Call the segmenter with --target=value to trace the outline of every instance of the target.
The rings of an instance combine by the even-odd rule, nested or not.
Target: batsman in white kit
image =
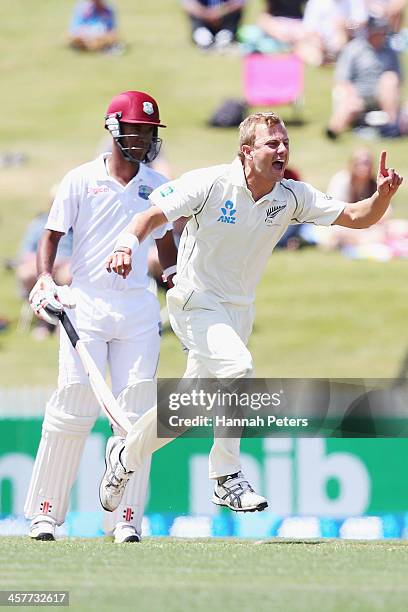
[[[104,264],[109,253],[114,249],[117,237],[127,226],[135,214],[150,208],[149,194],[168,180],[145,164],[154,160],[160,149],[159,127],[166,127],[160,123],[158,104],[149,94],[137,91],[128,91],[115,96],[110,102],[105,118],[105,127],[113,138],[112,154],[107,153],[70,171],[63,179],[57,192],[39,248],[37,260],[40,276],[30,295],[30,303],[36,314],[48,322],[57,324],[59,318],[49,313],[51,305],[57,314],[70,307],[69,317],[83,345],[103,376],[109,366],[113,395],[127,422],[133,423],[156,404],[156,375],[160,343],[160,313],[158,300],[150,288],[147,267],[148,241],[135,256],[135,267],[125,280],[118,275],[108,275]],[[75,480],[86,439],[99,413],[99,406],[82,363],[65,331],[61,328],[60,339],[58,387],[47,404],[39,446],[25,506],[25,516],[32,519],[29,536],[38,540],[55,540],[55,527],[65,521],[71,489]],[[108,532],[113,531],[116,543],[140,541],[142,520],[150,471],[150,457],[146,456],[131,478],[126,494],[116,512],[108,515]],[[73,231],[72,282],[70,287],[58,287],[52,279],[52,269],[59,240],[71,227]],[[161,264],[170,279],[177,255],[170,224],[166,224],[151,233],[157,244]],[[124,431],[114,426],[112,439]]]
[[[377,191],[372,197],[352,204],[332,199],[309,184],[283,178],[289,157],[289,140],[284,122],[273,112],[252,114],[240,124],[238,157],[231,163],[192,171],[155,190],[150,196],[152,207],[135,217],[124,234],[117,240],[117,247],[107,260],[107,268],[124,277],[137,263],[138,253],[148,235],[164,224],[182,217],[189,217],[179,247],[175,285],[167,294],[169,317],[174,331],[188,350],[187,377],[240,379],[253,376],[252,357],[246,346],[251,332],[254,316],[255,289],[274,247],[290,224],[309,223],[327,225],[335,224],[351,228],[370,227],[382,217],[403,179],[394,169],[386,169],[386,151],[381,152],[377,180]],[[156,421],[157,414],[154,408],[138,421],[124,440],[117,439],[106,450],[107,469],[100,488],[100,497],[104,508],[113,511],[119,504],[132,471],[138,469],[146,457],[171,440],[157,438]],[[240,461],[240,438],[214,439],[209,461],[209,477],[215,480],[212,502],[239,512],[262,510],[267,507],[266,499],[254,491],[242,472]]]

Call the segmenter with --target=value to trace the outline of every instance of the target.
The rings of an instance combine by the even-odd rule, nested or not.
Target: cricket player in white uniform
[[[372,197],[352,204],[334,200],[306,183],[283,179],[289,156],[289,141],[286,129],[280,118],[273,113],[258,113],[248,117],[241,124],[238,156],[232,163],[193,171],[155,190],[150,197],[152,207],[134,218],[127,231],[118,240],[118,249],[108,258],[107,268],[125,277],[137,263],[137,255],[147,236],[159,226],[182,216],[190,217],[181,239],[174,287],[166,294],[171,325],[182,342],[189,349],[186,375],[234,379],[252,376],[252,357],[246,346],[253,325],[255,289],[274,247],[290,224],[309,223],[328,225],[335,224],[351,228],[368,228],[382,217],[402,181],[396,171],[385,167],[386,151],[382,151],[377,178],[377,191]],[[107,469],[100,488],[100,498],[105,509],[114,510],[120,500],[131,472],[139,467],[144,457],[167,443],[170,439],[158,439],[156,433],[156,415],[154,409],[142,417],[122,442],[117,438],[106,450]],[[209,476],[215,481],[213,502],[236,511],[263,510],[267,505],[266,500],[254,492],[241,470],[239,452],[239,439],[215,439],[210,455]]]
[[[159,357],[160,331],[159,303],[149,288],[147,268],[148,241],[136,254],[135,267],[126,280],[116,275],[109,275],[105,269],[106,258],[114,247],[117,237],[127,226],[135,214],[150,208],[148,195],[167,180],[142,162],[151,162],[159,152],[161,141],[158,137],[158,128],[162,126],[156,101],[145,92],[129,91],[114,97],[109,105],[105,119],[105,127],[113,137],[112,154],[107,153],[70,171],[62,181],[52,206],[38,252],[38,266],[39,278],[30,295],[30,303],[36,314],[49,322],[57,323],[43,308],[59,299],[63,307],[75,307],[69,315],[88,351],[103,375],[109,367],[113,394],[132,423],[156,404],[156,371]],[[25,507],[25,515],[32,520],[29,536],[42,540],[54,540],[56,526],[64,522],[73,485],[86,438],[99,414],[99,407],[83,367],[65,332],[61,328],[60,341],[58,387],[47,404],[40,442]],[[117,543],[139,541],[150,468],[150,458],[146,457],[132,477],[123,502],[109,522]],[[51,277],[58,241],[71,227],[73,231],[72,283],[70,287],[57,287]],[[156,240],[162,266],[170,272],[175,266],[177,254],[170,226],[166,224],[151,234]]]

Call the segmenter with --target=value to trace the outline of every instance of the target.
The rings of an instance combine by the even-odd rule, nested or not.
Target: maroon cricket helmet
[[[111,117],[116,115],[119,121],[127,123],[148,124],[159,127],[167,127],[160,122],[159,109],[156,100],[145,92],[137,91],[126,91],[114,97],[109,104],[106,114],[106,118]]]

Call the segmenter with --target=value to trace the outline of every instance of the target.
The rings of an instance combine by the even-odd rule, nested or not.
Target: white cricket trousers
[[[154,378],[157,369],[160,346],[160,311],[157,299],[151,291],[144,289],[137,289],[125,291],[107,290],[103,292],[87,287],[72,286],[72,290],[76,299],[77,307],[66,311],[81,339],[101,373],[105,376],[109,366],[112,391],[115,398],[126,388],[142,379]],[[74,384],[89,384],[88,379],[79,357],[65,332],[61,330],[60,343],[58,388]]]
[[[254,306],[240,306],[222,303],[214,296],[205,292],[191,291],[187,294],[176,287],[167,292],[167,300],[170,322],[174,331],[182,343],[188,350],[188,360],[184,378],[225,378],[234,379],[252,376],[253,367],[251,354],[246,347],[252,328],[254,316]],[[134,426],[126,438],[125,462],[128,469],[136,469],[147,456],[172,440],[157,438],[156,419],[158,413],[154,410],[144,415]],[[209,457],[209,478],[214,479],[237,472],[241,469],[240,458],[240,438],[215,438]]]
[[[77,306],[67,313],[103,377],[109,367],[113,395],[117,398],[119,406],[133,423],[156,404],[156,372],[160,348],[159,305],[155,296],[149,290],[106,291],[102,292],[91,287],[72,287]],[[65,332],[61,328],[60,341],[58,387],[47,404],[42,431],[42,436],[33,471],[25,508],[26,517],[32,518],[38,514],[49,514],[60,525],[65,520],[71,488],[75,480],[86,438],[99,414],[100,410],[77,352],[73,348]],[[131,522],[140,531],[149,478],[150,456],[146,457],[132,477],[123,504],[114,515],[115,524],[122,522]],[[95,490],[100,475],[95,473]]]

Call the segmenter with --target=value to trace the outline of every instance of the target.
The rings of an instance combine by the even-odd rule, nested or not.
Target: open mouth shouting
[[[272,167],[276,170],[281,172],[284,169],[285,161],[280,159],[273,162]]]

